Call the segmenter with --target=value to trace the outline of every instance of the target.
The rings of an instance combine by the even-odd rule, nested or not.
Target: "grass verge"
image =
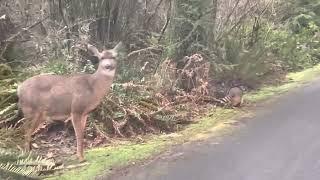
[[[126,166],[151,157],[154,155],[162,152],[170,146],[187,142],[191,142],[197,140],[202,140],[212,136],[218,137],[224,134],[224,133],[232,130],[232,126],[225,122],[231,122],[234,117],[250,115],[251,112],[246,112],[238,110],[223,109],[219,108],[211,111],[197,123],[189,126],[183,131],[175,133],[169,135],[151,136],[146,139],[145,143],[123,142],[119,144],[116,143],[108,147],[89,150],[86,153],[86,158],[90,164],[81,168],[65,172],[61,175],[55,177],[47,178],[52,180],[56,179],[63,180],[84,180],[93,179],[98,175],[102,173],[104,174],[110,172],[112,168],[117,167]],[[288,78],[290,81],[280,86],[264,87],[258,91],[247,94],[245,100],[251,103],[255,103],[286,92],[293,88],[298,87],[301,85],[314,79],[320,75],[320,65],[297,73],[292,73],[288,74]]]

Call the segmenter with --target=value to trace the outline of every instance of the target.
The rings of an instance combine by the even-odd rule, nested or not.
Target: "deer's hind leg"
[[[44,120],[43,113],[41,112],[37,112],[33,114],[27,119],[31,122],[26,122],[28,123],[25,130],[26,131],[25,136],[25,147],[26,151],[30,151],[31,149],[32,134],[34,133],[34,132]]]

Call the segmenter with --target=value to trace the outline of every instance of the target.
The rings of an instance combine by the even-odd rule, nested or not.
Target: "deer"
[[[31,145],[32,135],[36,129],[41,123],[46,122],[71,120],[75,132],[77,149],[76,152],[77,157],[80,162],[86,161],[84,158],[84,150],[83,146],[84,138],[84,134],[86,123],[89,113],[93,111],[101,102],[102,100],[109,91],[114,79],[116,70],[116,60],[119,50],[122,46],[122,42],[121,42],[112,49],[106,49],[101,52],[94,46],[90,44],[87,44],[88,51],[98,58],[99,62],[97,70],[92,74],[52,75],[54,74],[42,74],[34,76],[26,80],[19,85],[17,91],[19,107],[28,123],[25,129],[25,149],[27,152],[31,150]]]

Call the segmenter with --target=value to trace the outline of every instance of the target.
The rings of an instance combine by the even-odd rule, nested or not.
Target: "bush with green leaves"
[[[291,6],[293,10],[292,15],[288,18],[290,26],[289,26],[291,30],[295,33],[300,33],[305,29],[314,28],[311,26],[320,26],[320,9],[319,11],[320,6],[320,2],[317,0],[295,0],[291,5]]]
[[[273,26],[268,28],[264,29],[265,37],[265,41],[264,41],[266,49],[272,53],[280,59],[289,71],[294,71],[299,70],[310,67],[320,62],[319,56],[317,55],[319,51],[319,42],[312,29],[303,29],[297,34],[289,31],[285,28],[281,28],[275,29]]]
[[[269,56],[264,46],[264,44],[260,43],[256,43],[254,47],[249,47],[246,45],[246,41],[237,38],[229,37],[224,40],[224,61],[225,65],[221,72],[216,72],[216,79],[222,79],[227,82],[230,81],[235,80],[244,84],[249,87],[254,87],[259,85],[264,75],[268,73],[270,69],[269,68],[270,64],[274,63],[275,59],[267,57]]]
[[[46,63],[44,68],[41,70],[47,73],[53,73],[59,75],[70,74],[74,72],[75,72],[76,69],[74,64],[70,62],[68,62],[64,60],[56,59],[58,60],[51,60],[50,62]]]

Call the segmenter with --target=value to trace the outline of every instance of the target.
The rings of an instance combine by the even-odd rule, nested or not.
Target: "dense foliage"
[[[166,0],[94,0],[90,1],[68,0],[36,0],[32,1],[2,0],[0,7],[0,148],[16,148],[16,142],[23,143],[21,130],[24,121],[18,111],[16,91],[18,84],[28,77],[39,73],[71,74],[77,72],[94,72],[98,62],[86,52],[85,43],[91,43],[101,47],[112,47],[119,41],[123,41],[126,47],[120,55],[116,81],[112,87],[113,91],[102,103],[92,115],[87,128],[87,137],[91,147],[103,144],[112,137],[136,137],[143,134],[171,132],[179,130],[188,124],[208,106],[214,107],[216,101],[230,86],[241,85],[253,89],[269,83],[282,83],[287,72],[301,70],[318,64],[320,60],[320,2],[316,0]],[[53,138],[48,137],[44,138],[38,134],[35,139],[50,142]],[[0,171],[17,164],[10,160],[8,166],[0,165]],[[5,163],[2,159],[4,151],[0,151],[0,163]],[[42,135],[51,129],[46,125]],[[38,175],[36,170],[30,170],[31,175]],[[27,172],[15,170],[16,173]]]

